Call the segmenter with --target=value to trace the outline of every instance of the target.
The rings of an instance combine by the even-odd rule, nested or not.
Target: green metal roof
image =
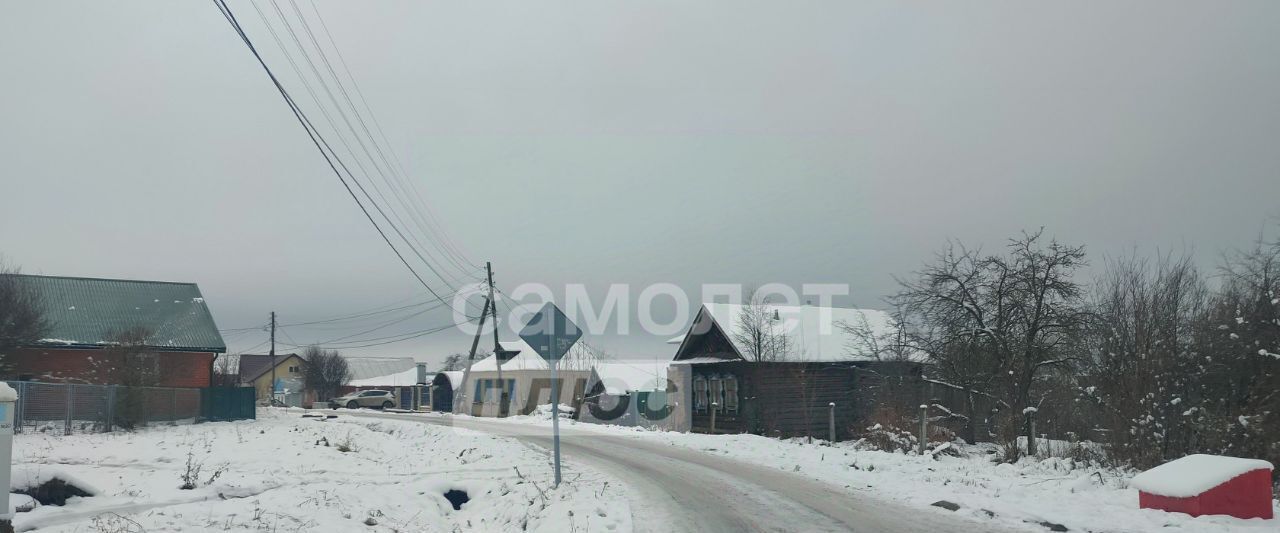
[[[51,328],[38,345],[102,346],[110,343],[113,336],[128,329],[142,327],[151,334],[145,343],[150,347],[173,351],[226,352],[225,344],[196,284],[166,282],[26,275],[17,275],[23,282],[31,285],[40,293]]]

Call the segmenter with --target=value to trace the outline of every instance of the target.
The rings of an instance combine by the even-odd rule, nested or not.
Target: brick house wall
[[[105,350],[96,349],[26,347],[17,349],[4,357],[4,362],[9,368],[8,377],[36,381],[105,384],[103,374],[95,371],[95,363],[102,364],[109,355]],[[204,352],[159,352],[161,381],[160,386],[173,387],[209,387],[212,382],[212,364],[215,354]]]

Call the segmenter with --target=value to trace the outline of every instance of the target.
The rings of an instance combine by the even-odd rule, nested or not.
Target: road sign
[[[552,392],[551,396],[553,425],[554,472],[554,486],[558,487],[561,481],[561,461],[559,427],[559,404],[561,393],[560,381],[558,377],[558,362],[569,349],[582,335],[580,329],[551,302],[547,302],[521,331],[520,337],[547,361],[551,370]]]
[[[547,302],[539,312],[533,316],[526,326],[520,331],[520,337],[546,360],[551,361],[558,361],[582,335],[581,330],[553,303]]]

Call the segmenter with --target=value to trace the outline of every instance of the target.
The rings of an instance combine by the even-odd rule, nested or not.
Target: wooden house
[[[741,305],[710,303],[702,305],[687,334],[680,339],[669,376],[684,401],[675,402],[683,428],[697,432],[751,433],[778,436],[828,437],[830,416],[834,413],[837,440],[851,437],[879,406],[919,404],[922,393],[923,364],[909,357],[890,360],[874,350],[874,336],[884,340],[895,331],[891,318],[883,311],[806,306],[764,306],[766,320],[747,323],[748,314],[760,315],[760,310]],[[767,358],[754,356],[763,352],[750,346],[755,330],[758,343],[761,329],[771,343],[785,337],[787,348]]]

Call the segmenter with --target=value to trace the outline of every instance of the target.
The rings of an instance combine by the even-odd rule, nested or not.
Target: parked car
[[[330,406],[334,409],[341,407],[345,407],[353,409],[363,407],[374,407],[386,409],[395,408],[397,404],[395,397],[390,391],[380,390],[366,390],[364,391],[358,391],[344,396],[330,400]]]

